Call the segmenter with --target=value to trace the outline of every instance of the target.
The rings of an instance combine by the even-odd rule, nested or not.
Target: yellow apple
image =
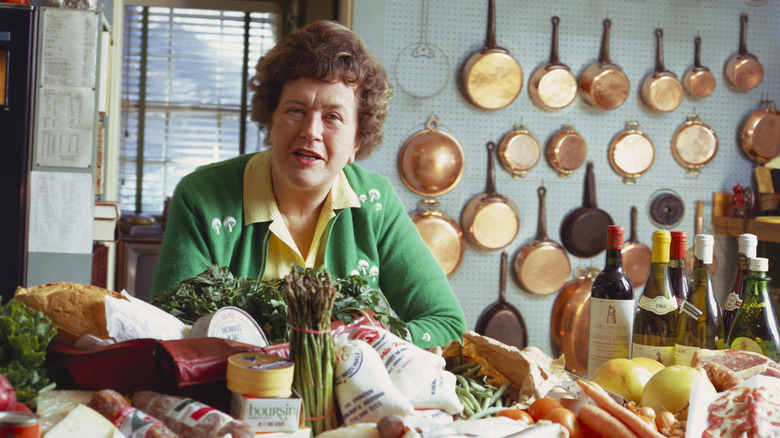
[[[653,408],[658,413],[665,411],[669,411],[677,415],[679,420],[687,420],[688,406],[691,389],[695,380],[703,375],[700,371],[689,366],[681,365],[668,366],[654,374],[646,384],[641,396],[641,405]]]
[[[629,359],[621,358],[616,358],[606,362],[599,367],[594,376],[593,381],[604,388],[617,394],[623,397],[627,400],[639,404],[644,387],[652,376],[651,372],[638,363]]]
[[[652,374],[654,374],[659,371],[665,368],[665,365],[661,363],[656,360],[644,357],[635,357],[630,360],[638,363],[641,366],[646,369]]]

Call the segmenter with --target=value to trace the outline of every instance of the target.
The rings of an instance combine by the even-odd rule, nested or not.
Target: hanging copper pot
[[[685,90],[691,96],[695,98],[703,98],[709,96],[714,90],[716,86],[716,78],[709,69],[701,64],[700,56],[701,48],[701,36],[696,36],[694,40],[695,44],[694,65],[684,73],[682,82]]]
[[[513,178],[521,178],[538,163],[541,153],[541,149],[539,144],[535,137],[521,124],[516,124],[513,131],[508,133],[503,137],[498,146],[497,155],[500,163],[506,170],[512,174]]]
[[[635,184],[637,178],[649,170],[654,161],[654,146],[652,142],[646,134],[640,130],[638,122],[631,121],[626,124],[626,129],[614,137],[608,149],[608,160],[613,171],[623,178],[623,182],[627,184]]]
[[[760,164],[768,162],[780,155],[780,115],[773,101],[766,100],[761,103],[764,107],[757,110],[750,115],[745,122],[740,133],[741,146],[744,152],[754,161]]]
[[[457,222],[447,214],[439,210],[439,203],[434,199],[422,199],[421,204],[422,209],[414,213],[411,217],[420,234],[447,276],[453,275],[461,265],[465,251],[465,241],[461,230]]]
[[[561,109],[569,105],[576,96],[578,87],[576,79],[568,66],[560,62],[558,51],[558,27],[560,20],[557,15],[552,18],[553,29],[550,61],[536,69],[529,80],[529,95],[533,103],[539,108],[553,110]]]
[[[581,96],[587,103],[603,110],[610,110],[618,108],[625,102],[630,92],[630,81],[619,65],[613,63],[610,58],[609,53],[610,28],[612,23],[610,19],[605,19],[603,23],[604,27],[599,61],[587,67],[581,74],[579,85]]]
[[[578,268],[575,273],[575,279],[566,284],[556,298],[554,303],[550,320],[550,327],[551,347],[554,356],[564,353],[566,368],[574,374],[583,376],[587,373],[590,308],[590,300],[592,284],[600,270],[594,268],[590,269]]]
[[[747,37],[747,31],[748,15],[744,11],[740,16],[740,33],[739,52],[728,58],[724,66],[724,75],[728,84],[739,91],[748,91],[758,86],[762,81],[764,74],[763,66],[756,56],[748,52],[746,43]]]
[[[671,143],[671,152],[676,162],[682,167],[687,170],[689,176],[697,176],[701,168],[713,160],[717,154],[719,143],[717,135],[711,127],[701,122],[698,115],[689,115],[686,121],[677,128],[673,135]]]
[[[553,135],[548,142],[546,149],[546,154],[548,162],[552,168],[558,172],[559,176],[567,176],[583,165],[587,158],[587,145],[583,137],[570,125],[565,125],[563,128]]]
[[[658,27],[655,31],[657,44],[656,51],[656,67],[654,72],[646,76],[642,83],[641,94],[644,102],[654,110],[665,112],[673,111],[681,104],[684,96],[682,84],[674,73],[666,69],[664,65],[663,50],[663,30]]]
[[[439,129],[438,119],[433,114],[426,124],[426,129],[415,134],[406,140],[399,153],[398,160],[398,166],[401,179],[413,192],[426,197],[437,197],[449,192],[456,187],[462,178],[465,166],[465,155],[459,142],[451,135]]]
[[[650,270],[652,251],[650,247],[644,243],[640,242],[637,236],[637,216],[638,214],[636,206],[631,206],[631,222],[630,237],[625,243],[621,251],[622,264],[635,290],[645,285],[648,279]]]

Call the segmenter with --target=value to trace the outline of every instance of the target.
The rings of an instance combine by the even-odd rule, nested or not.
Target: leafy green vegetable
[[[152,304],[171,314],[187,324],[193,324],[198,318],[215,312],[224,306],[234,306],[246,311],[261,325],[270,343],[275,344],[289,341],[287,306],[285,302],[281,279],[260,281],[247,277],[236,278],[228,268],[211,265],[198,275],[184,280],[172,289],[158,293],[151,301]],[[386,299],[379,290],[371,287],[365,278],[359,276],[333,277],[331,279],[337,291],[336,299],[331,318],[348,323],[354,322],[366,309],[372,311],[378,321],[398,336],[408,340],[410,336],[406,323],[391,314]],[[314,272],[325,272],[324,268],[314,268]]]
[[[0,308],[0,374],[4,375],[15,388],[18,401],[30,405],[34,405],[36,397],[54,388],[55,384],[50,382],[46,370],[46,351],[50,342],[57,332],[57,328],[48,317],[17,300],[12,299]]]

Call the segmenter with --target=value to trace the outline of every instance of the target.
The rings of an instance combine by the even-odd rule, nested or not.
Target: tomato
[[[525,422],[525,423],[530,425],[534,423],[534,420],[530,414],[524,410],[517,408],[509,408],[500,411],[495,415],[502,416]]]
[[[542,419],[550,412],[555,409],[562,408],[562,405],[556,400],[549,397],[544,397],[534,401],[528,408],[528,412],[535,421]]]
[[[544,418],[544,419],[561,425],[568,430],[570,438],[584,438],[585,434],[585,430],[577,417],[571,410],[564,408],[560,408],[550,411]]]

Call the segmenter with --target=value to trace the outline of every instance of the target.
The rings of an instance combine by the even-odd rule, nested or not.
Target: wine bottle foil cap
[[[712,264],[713,257],[713,253],[714,239],[712,235],[706,234],[696,234],[694,240],[694,252],[696,259],[703,261],[703,263],[708,264]]]
[[[766,272],[768,271],[769,259],[767,258],[760,257],[750,258],[750,271]]]
[[[756,255],[756,249],[758,241],[757,236],[753,234],[746,233],[739,236],[738,241],[738,250],[740,254],[744,254],[749,258],[754,258]]]
[[[622,249],[624,242],[624,238],[625,230],[623,226],[615,225],[608,225],[607,241],[606,243],[607,249]]]
[[[670,258],[686,258],[687,233],[683,231],[672,231],[671,233]]]
[[[652,263],[668,263],[670,256],[670,249],[671,235],[669,231],[665,230],[656,230],[653,234],[652,238],[653,244],[651,259]]]

